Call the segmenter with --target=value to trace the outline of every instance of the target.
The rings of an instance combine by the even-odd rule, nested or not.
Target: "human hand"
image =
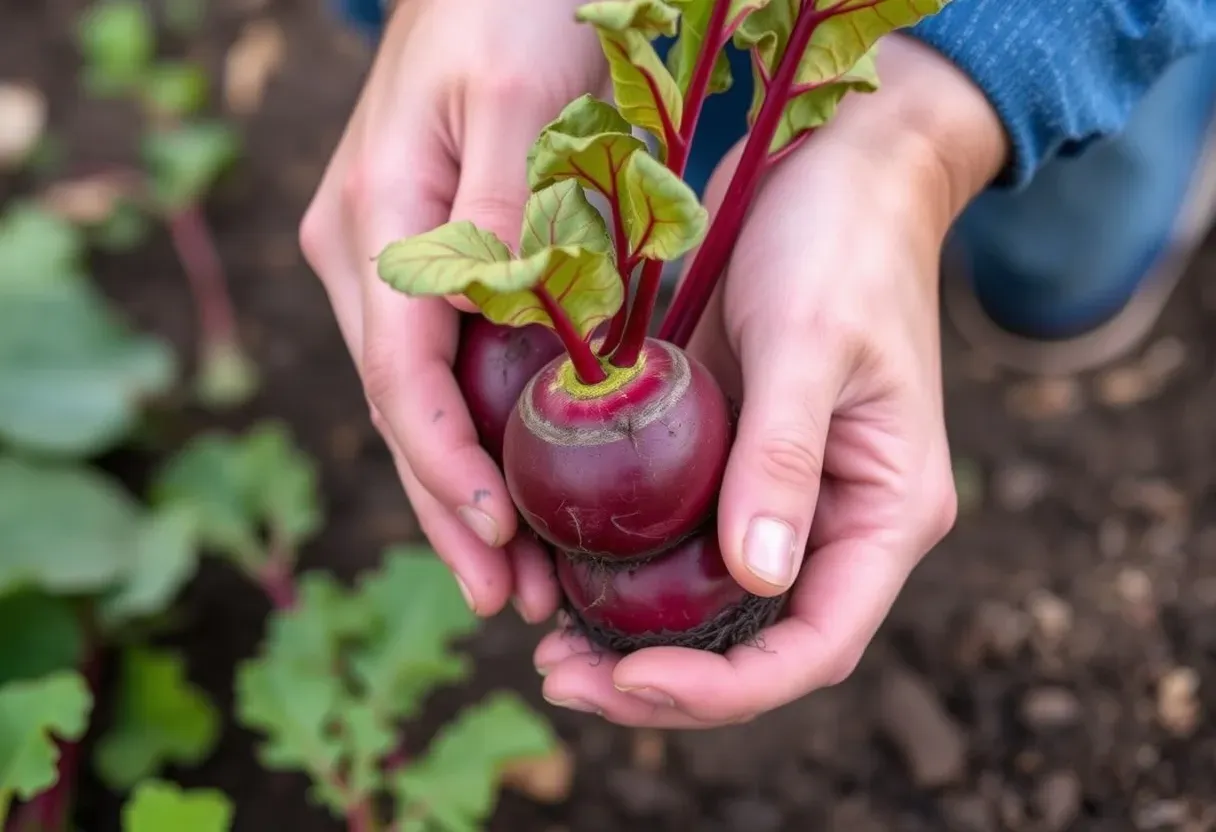
[[[676,647],[649,648],[622,658],[594,651],[585,640],[558,631],[546,637],[534,653],[547,700],[630,725],[694,728],[741,722],[849,676],[916,563],[952,526],[957,508],[943,416],[937,286],[940,251],[949,223],[1000,167],[1006,151],[1000,123],[979,91],[941,57],[913,41],[896,37],[885,43],[882,92],[847,100],[837,118],[779,165],[757,196],[725,277],[689,348],[744,405],[719,501],[718,530],[724,556],[735,580],[756,595],[773,596],[792,587],[786,616],[761,634],[762,646],[736,646],[724,656]],[[715,211],[738,154],[739,147],[715,174],[706,202]]]
[[[526,536],[516,536],[516,513],[497,465],[481,447],[451,368],[458,341],[458,311],[442,298],[407,298],[378,279],[374,258],[390,241],[423,232],[450,220],[470,220],[516,245],[528,190],[525,167],[528,150],[542,129],[572,98],[605,89],[608,71],[592,29],[574,22],[579,0],[400,0],[358,103],[301,226],[301,246],[309,263],[321,279],[369,400],[373,421],[389,447],[411,503],[431,544],[455,573],[472,608],[480,615],[495,615],[513,595],[523,618],[535,621],[547,617],[558,604],[548,556]]]

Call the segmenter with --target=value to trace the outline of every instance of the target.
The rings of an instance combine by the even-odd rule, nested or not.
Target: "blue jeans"
[[[1050,338],[1067,336],[1104,322],[1126,304],[1171,231],[1216,114],[1216,48],[1180,60],[1141,101],[1124,132],[1093,144],[1079,156],[1055,158],[1042,167],[1028,186],[1016,191],[990,190],[980,195],[959,219],[953,231],[967,257],[974,288],[985,311],[1004,328],[1031,337]],[[745,54],[730,50],[736,85],[728,92],[707,101],[687,173],[690,184],[700,192],[721,155],[746,134],[746,113],[751,97],[751,77]]]

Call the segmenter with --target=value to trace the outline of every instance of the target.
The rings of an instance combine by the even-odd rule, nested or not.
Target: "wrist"
[[[1009,140],[997,113],[980,90],[963,72],[930,47],[902,34],[887,37],[880,46],[878,61],[881,85],[877,93],[847,96],[837,116],[822,132],[836,137],[834,142],[861,156],[859,163],[886,183],[905,182],[910,186],[909,196],[919,202],[919,212],[930,211],[942,235],[970,201],[994,179],[1006,163],[1009,153]]]

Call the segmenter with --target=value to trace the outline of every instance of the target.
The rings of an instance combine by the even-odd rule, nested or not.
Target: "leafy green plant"
[[[190,280],[203,334],[202,398],[217,405],[242,399],[254,379],[239,346],[225,281],[198,204],[240,147],[228,125],[196,118],[208,96],[206,75],[194,65],[157,60],[154,32],[141,2],[102,0],[91,7],[80,27],[86,86],[93,94],[136,101],[146,116],[142,170],[108,172],[93,183],[117,199],[115,210],[81,219],[35,200],[14,200],[0,215],[0,653],[0,831],[68,832],[79,780],[91,775],[124,800],[121,821],[125,832],[226,832],[239,813],[225,794],[209,789],[184,790],[165,779],[170,770],[197,766],[213,754],[225,716],[190,679],[188,656],[152,639],[174,625],[178,598],[206,555],[227,562],[264,590],[273,607],[265,643],[239,670],[234,718],[264,736],[260,756],[268,769],[303,771],[312,777],[314,799],[360,832],[475,828],[491,813],[504,763],[552,753],[558,742],[545,722],[512,694],[502,692],[470,706],[425,746],[405,742],[401,730],[435,688],[467,678],[470,662],[456,644],[477,627],[447,569],[424,547],[396,547],[385,553],[383,566],[349,589],[325,574],[295,575],[297,552],[324,524],[316,465],[281,424],[267,420],[236,434],[202,433],[175,450],[149,444],[144,430],[150,411],[173,403],[181,378],[179,361],[167,342],[134,329],[93,283],[87,261],[90,245],[137,246],[151,216],[166,222]],[[98,460],[139,443],[142,451],[163,454],[146,487],[137,491]]]
[[[454,221],[388,245],[378,256],[378,276],[391,287],[410,296],[464,295],[493,326],[549,330],[566,352],[538,369],[516,359],[509,374],[498,369],[510,356],[493,345],[511,340],[487,326],[463,329],[457,376],[485,447],[500,457],[510,496],[533,532],[557,551],[556,569],[574,624],[597,645],[622,653],[662,644],[718,651],[752,640],[780,615],[782,599],[750,595],[731,578],[719,552],[714,510],[729,453],[735,413],[715,379],[685,349],[729,258],[761,179],[835,114],[845,95],[877,90],[876,54],[881,38],[941,10],[950,0],[595,0],[577,8],[576,19],[595,29],[611,72],[614,104],[586,94],[572,101],[539,134],[526,160],[530,187],[517,251],[493,233],[466,221]],[[724,50],[731,44],[750,54],[754,88],[747,140],[714,220],[683,178],[704,102],[733,84]],[[655,338],[649,337],[664,266],[696,251]],[[666,62],[653,45],[659,37],[675,38]],[[609,208],[602,214],[593,207],[586,192],[596,192]],[[683,586],[686,593],[657,592],[658,587]]]
[[[87,279],[84,231],[28,204],[17,204],[0,219],[0,551],[0,828],[10,832],[60,832],[68,827],[74,790],[85,763],[115,793],[129,793],[122,820],[128,832],[174,828],[212,832],[230,829],[235,810],[224,795],[208,790],[182,791],[160,780],[168,766],[194,766],[210,756],[222,726],[218,709],[188,678],[186,656],[147,640],[164,622],[205,552],[231,564],[263,588],[275,608],[261,653],[243,664],[238,674],[236,717],[265,737],[260,756],[268,769],[304,771],[314,779],[313,797],[356,830],[472,829],[491,813],[502,766],[509,761],[552,754],[557,741],[546,723],[514,695],[502,692],[468,708],[424,749],[405,746],[399,730],[436,687],[466,679],[471,665],[454,644],[477,627],[449,572],[428,549],[398,546],[385,554],[383,567],[349,589],[324,574],[294,575],[297,551],[324,524],[315,465],[279,423],[263,422],[240,434],[200,433],[161,464],[142,498],[92,460],[131,441],[151,400],[168,394],[178,377],[169,347],[126,326]],[[80,743],[93,719],[102,662],[118,663],[112,710],[90,761],[81,760]]]
[[[97,0],[86,12],[78,26],[78,40],[84,63],[82,76],[85,90],[95,96],[133,101],[143,113],[145,127],[141,145],[143,169],[114,178],[123,184],[121,196],[96,230],[96,239],[111,249],[139,244],[150,217],[167,225],[194,298],[199,328],[199,373],[195,392],[207,406],[224,407],[245,402],[258,387],[258,372],[240,342],[223,266],[202,211],[202,203],[218,179],[239,157],[242,142],[232,124],[202,116],[210,95],[210,78],[201,63],[158,58],[157,32],[148,7],[139,0]],[[188,27],[200,10],[180,0],[165,9],[169,22]]]

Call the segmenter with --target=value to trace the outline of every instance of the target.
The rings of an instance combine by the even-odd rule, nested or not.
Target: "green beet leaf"
[[[877,47],[869,51],[853,67],[837,78],[816,84],[813,88],[795,95],[786,105],[769,149],[770,154],[779,152],[808,131],[827,123],[834,115],[839,104],[849,92],[868,93],[877,91],[879,83],[875,58]]]
[[[534,219],[544,212],[556,213],[561,205],[562,224],[552,230],[571,233],[578,243],[546,246],[519,258],[514,258],[504,242],[466,221],[454,222],[388,245],[378,258],[378,275],[393,288],[410,295],[440,295],[463,294],[476,304],[487,319],[499,324],[521,327],[531,324],[555,326],[539,294],[543,289],[564,311],[580,335],[585,336],[617,311],[624,299],[621,284],[608,244],[598,236],[599,229],[581,208],[586,196],[574,196],[575,182],[560,181],[532,194],[526,214]],[[528,243],[529,251],[536,247],[536,234]]]
[[[551,754],[557,746],[557,740],[549,725],[514,694],[499,693],[465,709],[456,720],[444,726],[429,747],[425,755],[402,771],[396,778],[397,814],[403,830],[422,829],[444,832],[474,832],[482,827],[494,809],[502,767],[512,762]]]
[[[612,255],[612,246],[603,217],[588,201],[580,183],[573,180],[565,180],[532,194],[525,205],[520,251],[525,258],[539,253],[551,246],[573,246],[605,255]]]
[[[679,15],[676,9],[661,0],[601,0],[581,6],[576,13],[577,19],[595,27],[610,69],[615,97],[620,113],[628,122],[649,132],[667,148],[669,131],[679,131],[682,122],[683,100],[680,87],[654,48],[651,40],[660,35],[676,35]]]
[[[98,0],[84,13],[77,27],[77,39],[85,64],[86,83],[96,94],[109,95],[122,94],[138,83],[154,56],[156,47],[154,26],[145,3],[138,0]]]
[[[478,622],[466,605],[449,570],[428,548],[400,545],[387,551],[382,569],[362,583],[356,595],[360,606],[377,617],[374,631],[351,656],[351,667],[373,711],[397,718],[413,717],[433,687],[461,680],[470,671],[466,660],[452,652],[452,642],[475,631]]]
[[[167,213],[173,213],[197,203],[239,156],[241,148],[240,137],[230,125],[217,122],[201,122],[157,129],[144,137],[142,151],[145,163],[152,177],[153,192],[158,205]]]
[[[53,463],[39,463],[0,457],[0,557],[0,595],[30,587],[57,594],[90,594],[105,591],[126,577],[132,568],[144,518],[138,505],[118,484],[93,469]]]
[[[97,611],[99,619],[109,628],[129,621],[158,615],[166,611],[176,599],[179,592],[195,575],[198,564],[198,515],[186,506],[170,506],[151,513],[143,522],[139,531],[128,578],[125,582],[98,600]]]
[[[43,454],[89,456],[108,450],[134,431],[144,401],[167,391],[174,379],[177,363],[167,343],[133,334],[88,281],[83,263],[84,239],[81,232],[43,211],[22,204],[0,219],[0,442]]]
[[[529,276],[528,285],[542,287],[565,312],[579,335],[585,338],[600,324],[613,316],[624,301],[623,290],[616,266],[610,254],[573,246],[552,246],[510,264],[512,270]],[[492,291],[484,283],[474,282],[464,292],[480,309],[486,318],[498,324],[520,327],[535,323],[554,328],[552,318],[535,291],[528,289],[506,292]]]
[[[197,436],[160,470],[151,489],[154,502],[163,507],[177,506],[194,512],[202,544],[248,570],[260,569],[272,556],[288,562],[294,558],[297,547],[317,531],[322,521],[316,465],[308,455],[295,445],[286,427],[276,422],[265,422],[238,436],[213,433]]]
[[[265,736],[258,749],[259,760],[268,770],[306,772],[313,782],[312,799],[341,815],[355,797],[336,785],[341,770],[350,767],[350,744],[345,732],[334,730],[357,703],[340,673],[344,645],[365,633],[373,624],[372,618],[351,601],[347,592],[327,576],[310,574],[300,581],[298,604],[291,610],[274,613],[268,621],[268,634],[257,657],[238,666],[235,688],[235,714],[241,724]]]
[[[397,290],[410,295],[445,295],[462,293],[474,280],[500,280],[492,288],[505,291],[530,288],[526,275],[503,270],[491,272],[478,267],[509,263],[512,256],[510,248],[493,233],[479,228],[469,221],[453,221],[412,237],[390,243],[376,259],[380,278]]]
[[[205,67],[197,64],[184,62],[165,62],[153,66],[143,80],[142,95],[146,105],[158,115],[182,118],[198,112],[207,102],[210,89],[210,80]]]
[[[156,775],[165,764],[194,765],[202,762],[212,752],[219,735],[220,721],[218,711],[205,694],[187,680],[184,659],[176,652],[131,647],[123,654],[121,677],[114,722],[97,746],[95,756],[96,770],[108,787],[119,791],[129,789],[145,778]]]
[[[629,158],[623,173],[626,197],[623,203],[624,220],[632,252],[647,258],[670,261],[677,259],[700,242],[708,228],[708,213],[698,200],[694,191],[667,168],[647,153],[635,153]]]
[[[683,94],[687,94],[701,50],[707,36],[707,31],[716,0],[667,0],[670,4],[678,8],[681,14],[679,36],[668,54],[667,65]],[[726,14],[726,30],[730,31],[738,27],[748,14],[766,5],[769,0],[725,0],[731,4]],[[709,93],[713,94],[726,92],[733,83],[729,62],[725,53],[720,50],[716,58],[709,85]]]
[[[860,0],[849,0],[844,10],[818,25],[799,64],[796,79],[798,87],[819,87],[795,98],[787,107],[782,124],[769,152],[776,152],[807,130],[820,126],[833,116],[837,105],[848,91],[871,92],[877,88],[877,78],[873,63],[874,49],[882,37],[896,30],[912,26],[945,7],[950,0],[885,0],[876,5],[863,7]],[[789,42],[803,0],[772,0],[746,17],[733,38],[741,49],[755,49],[770,76],[775,73]],[[765,92],[758,76],[749,121],[753,122],[763,102]],[[816,7],[822,9],[836,4],[837,0],[814,0]]]
[[[78,667],[84,656],[84,637],[80,614],[68,599],[32,591],[26,591],[0,596],[0,678],[0,687],[9,682],[34,679],[54,672]]]
[[[0,218],[0,288],[7,292],[33,291],[50,283],[81,283],[87,280],[85,264],[86,239],[79,229],[52,213],[27,202],[13,203]]]
[[[544,129],[530,152],[528,164],[530,186],[536,191],[551,187],[556,183],[571,180],[586,188],[599,192],[618,211],[624,198],[623,174],[627,160],[634,153],[647,153],[645,142],[631,133],[631,127],[613,106],[585,94],[567,106],[559,117]]]
[[[230,800],[221,792],[211,789],[198,789],[184,790],[175,784],[154,780],[140,783],[122,809],[122,832],[226,832],[232,828],[234,809]]]
[[[11,682],[0,687],[0,826],[5,819],[14,798],[28,799],[44,791],[56,782],[59,752],[54,739],[74,741],[83,737],[92,707],[92,698],[84,678],[76,671],[60,671],[34,680]]]
[[[437,686],[461,680],[470,672],[467,660],[453,651],[452,642],[474,631],[477,621],[464,603],[449,570],[428,550],[402,546],[386,552],[383,566],[352,589],[343,588],[327,576],[309,575],[300,582],[300,601],[293,610],[274,614],[260,655],[238,668],[236,710],[240,722],[266,736],[258,755],[266,768],[308,772],[313,782],[313,798],[339,814],[385,788],[381,762],[395,748],[397,720],[416,715],[425,697]]]

